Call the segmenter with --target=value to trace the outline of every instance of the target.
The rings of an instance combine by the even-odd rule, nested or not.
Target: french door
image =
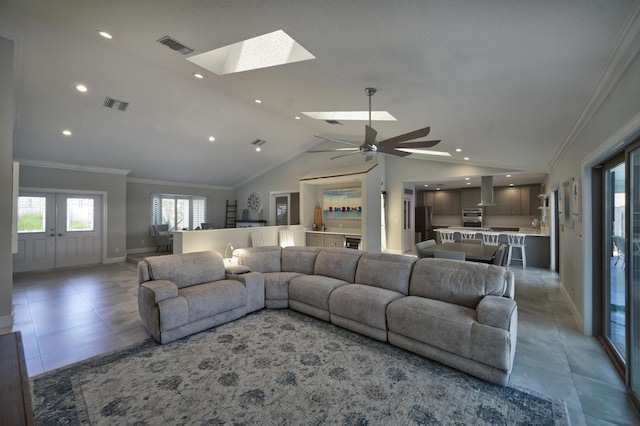
[[[18,201],[18,252],[13,255],[13,272],[20,272],[100,263],[102,256],[102,199],[101,195],[56,193],[25,193],[20,194]]]

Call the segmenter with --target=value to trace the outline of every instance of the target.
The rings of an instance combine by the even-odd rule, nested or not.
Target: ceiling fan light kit
[[[363,143],[359,145],[355,143],[321,136],[315,136],[328,141],[350,145],[352,148],[341,148],[326,150],[310,150],[309,153],[354,151],[347,154],[342,154],[331,158],[331,160],[359,153],[366,156],[365,161],[373,160],[374,154],[381,153],[402,157],[408,156],[412,153],[405,150],[410,149],[414,150],[424,148],[431,148],[440,142],[440,140],[420,141],[411,141],[415,139],[428,136],[430,130],[430,126],[387,139],[380,142],[376,141],[377,131],[372,127],[371,118],[372,107],[371,104],[371,98],[378,90],[370,87],[364,90],[369,99],[369,124],[365,126],[365,138]]]

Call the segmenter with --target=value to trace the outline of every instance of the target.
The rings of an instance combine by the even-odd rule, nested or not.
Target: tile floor
[[[138,316],[136,297],[137,281],[135,263],[119,263],[52,271],[14,274],[14,305],[15,323],[12,328],[0,329],[0,334],[15,330],[22,330],[29,375],[31,376],[145,340],[149,335],[144,329]],[[510,386],[521,386],[567,401],[572,425],[640,425],[640,417],[626,397],[624,386],[596,339],[581,334],[559,290],[557,274],[542,269],[530,268],[523,270],[515,265],[516,283],[516,298],[519,308],[519,325],[516,355]]]

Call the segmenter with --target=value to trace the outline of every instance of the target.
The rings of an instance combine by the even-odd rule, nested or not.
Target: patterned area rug
[[[565,403],[526,390],[496,386],[384,343],[370,339],[289,310],[264,310],[235,321],[164,346],[148,341],[127,349],[95,358],[35,377],[32,381],[37,424],[73,424],[206,425],[239,424],[284,425],[288,424],[401,425],[407,424],[430,425],[448,424],[463,425],[564,425],[569,423]]]

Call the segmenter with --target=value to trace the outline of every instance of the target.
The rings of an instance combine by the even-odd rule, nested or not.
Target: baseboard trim
[[[572,314],[579,328],[580,332],[584,334],[584,321],[568,292],[565,286],[560,282],[560,291]]]
[[[156,251],[156,247],[154,245],[153,247],[149,247],[132,249],[127,249],[127,253],[129,254],[146,253],[154,252]]]
[[[11,315],[1,316],[0,319],[0,328],[10,327],[13,326],[14,322],[13,313],[9,314]]]
[[[120,256],[122,257],[117,257],[109,258],[105,259],[104,264],[108,264],[125,262],[126,260],[126,256]]]

